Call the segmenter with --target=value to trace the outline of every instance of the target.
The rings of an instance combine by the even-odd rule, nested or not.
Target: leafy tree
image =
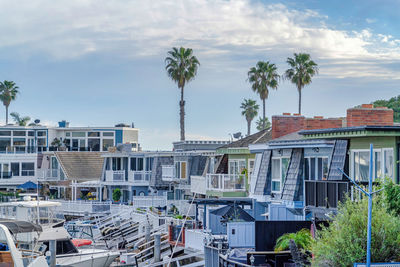
[[[121,196],[121,192],[120,188],[116,188],[116,190],[115,188],[112,194],[112,197],[115,202],[118,202],[120,200]]]
[[[387,179],[385,182],[384,187],[384,195],[386,204],[388,211],[399,217],[400,217],[400,185],[394,183],[391,179]]]
[[[303,229],[295,233],[287,233],[278,238],[277,241],[275,248],[275,251],[279,252],[280,251],[289,250],[290,240],[293,240],[298,248],[300,248],[304,250],[310,250],[311,248],[312,241],[312,237],[309,229]]]
[[[180,135],[181,141],[185,140],[185,131],[184,122],[185,112],[184,108],[185,104],[184,97],[184,88],[186,84],[194,79],[197,74],[197,70],[200,64],[197,58],[193,54],[193,50],[189,48],[185,48],[181,47],[179,49],[173,46],[172,50],[168,51],[168,55],[165,59],[166,65],[166,70],[168,75],[173,81],[177,83],[178,87],[181,91],[181,96],[179,104],[180,108]]]
[[[18,112],[13,112],[11,113],[10,114],[10,115],[17,124],[17,125],[22,126],[26,126],[28,122],[29,122],[31,118],[29,116],[21,117]]]
[[[271,122],[270,124],[269,120],[267,116],[264,120],[262,117],[258,117],[260,118],[256,121],[256,129],[259,131],[261,131],[265,129],[269,129],[271,126]]]
[[[311,55],[304,53],[294,53],[294,58],[287,58],[287,63],[289,64],[290,68],[286,70],[284,75],[286,79],[290,80],[292,83],[296,85],[299,94],[299,98],[298,113],[301,114],[301,92],[304,86],[310,84],[314,75],[318,73],[318,67],[315,62],[311,60]]]
[[[16,98],[16,95],[20,92],[18,91],[19,87],[12,81],[9,81],[5,80],[4,82],[0,82],[0,99],[3,103],[6,109],[6,124],[8,124],[8,108],[11,102],[12,100],[13,102]]]
[[[247,123],[247,135],[250,135],[251,123],[251,122],[258,114],[259,105],[257,104],[255,100],[249,99],[243,99],[245,100],[241,103],[242,115],[245,116]]]
[[[365,262],[366,258],[368,203],[368,197],[357,201],[352,201],[348,200],[344,203],[339,205],[338,212],[328,227],[325,227],[317,233],[316,241],[313,245],[312,251],[314,255],[313,266],[353,266],[353,262]],[[398,218],[386,210],[382,195],[375,195],[373,200],[372,217],[371,262],[388,262],[400,260],[400,226]]]
[[[400,122],[400,95],[391,98],[388,100],[377,100],[371,103],[376,107],[386,107],[394,110],[394,121],[396,122]]]
[[[263,103],[263,124],[264,122],[263,128],[265,128],[265,100],[268,99],[269,93],[269,89],[278,89],[278,81],[280,78],[279,74],[277,73],[277,69],[276,65],[269,62],[259,61],[256,66],[251,68],[248,72],[248,80],[251,84],[252,90],[258,94]]]

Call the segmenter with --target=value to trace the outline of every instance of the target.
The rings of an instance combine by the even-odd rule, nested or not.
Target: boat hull
[[[61,266],[82,267],[102,267],[102,266],[106,267],[110,266],[113,261],[119,256],[119,252],[113,252],[100,250],[98,251],[91,249],[80,250],[80,253],[69,254],[61,255],[57,256],[56,263]]]

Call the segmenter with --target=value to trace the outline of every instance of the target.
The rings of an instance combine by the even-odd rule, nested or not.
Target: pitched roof
[[[256,133],[231,143],[218,148],[230,148],[247,147],[251,144],[265,143],[269,141],[271,138],[271,129],[266,129]]]
[[[67,179],[74,180],[91,180],[100,179],[102,174],[103,165],[104,159],[101,155],[101,152],[54,152],[58,160]]]

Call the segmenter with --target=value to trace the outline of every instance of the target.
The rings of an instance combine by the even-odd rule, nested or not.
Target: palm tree
[[[22,126],[26,126],[28,122],[29,122],[31,118],[29,117],[30,116],[20,117],[19,113],[15,112],[11,112],[13,113],[10,113],[10,115],[17,124],[17,125]]]
[[[249,99],[243,99],[245,100],[241,103],[242,115],[245,116],[247,123],[247,135],[250,135],[251,123],[251,122],[258,114],[259,106],[256,102],[255,100]]]
[[[312,237],[309,229],[301,229],[301,230],[295,233],[287,233],[278,238],[276,242],[275,250],[276,252],[283,251],[289,249],[289,246],[290,240],[293,240],[298,247],[305,250],[309,250],[311,247],[312,241]]]
[[[269,129],[271,126],[271,124],[267,116],[264,120],[262,117],[258,117],[260,118],[256,121],[256,129],[259,131],[261,131],[265,129]]]
[[[251,68],[248,73],[248,80],[251,84],[252,90],[258,94],[263,103],[263,120],[265,120],[265,101],[269,95],[269,89],[277,89],[278,85],[278,81],[280,77],[277,72],[277,68],[275,64],[269,63],[269,61],[265,62],[260,60],[256,65],[256,66]],[[262,126],[265,128],[265,125]]]
[[[318,67],[315,62],[311,60],[311,55],[304,53],[294,53],[294,58],[287,58],[287,63],[289,64],[290,68],[286,70],[284,75],[286,79],[289,79],[292,83],[296,85],[299,94],[299,98],[298,113],[301,114],[301,91],[304,86],[310,84],[314,75],[318,73]]]
[[[197,58],[193,54],[193,50],[189,48],[185,48],[181,47],[179,49],[173,46],[172,50],[168,51],[168,55],[165,59],[166,65],[166,70],[168,75],[173,81],[177,83],[178,87],[181,91],[181,98],[179,103],[180,109],[180,131],[181,141],[185,141],[185,134],[184,119],[185,113],[184,108],[185,104],[184,97],[184,88],[187,83],[194,79],[197,73],[197,70],[200,64]]]
[[[4,82],[0,82],[0,99],[3,103],[3,104],[6,108],[6,124],[8,124],[8,108],[11,102],[12,101],[16,99],[16,95],[20,92],[18,91],[19,87],[12,81],[7,81],[5,80]]]

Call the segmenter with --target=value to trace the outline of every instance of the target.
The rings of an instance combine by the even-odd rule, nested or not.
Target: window
[[[143,163],[144,159],[142,158],[137,158],[137,170],[139,171],[143,171]]]
[[[114,132],[103,132],[103,136],[112,137],[114,136]]]
[[[88,140],[88,146],[90,151],[100,151],[100,139],[96,138],[91,138],[89,139]]]
[[[38,131],[37,134],[37,136],[46,136],[46,131]]]
[[[20,164],[18,163],[11,163],[11,171],[13,176],[20,176]]]
[[[88,132],[88,137],[100,137],[100,132]]]
[[[71,135],[71,133],[70,132],[66,132],[66,137],[70,137]]]
[[[147,171],[151,171],[152,169],[153,162],[153,158],[146,158],[146,166],[145,170]]]
[[[373,158],[373,180],[380,178],[388,177],[393,179],[394,175],[393,176],[394,165],[393,148],[385,148],[383,149],[374,149]],[[368,182],[369,178],[369,174],[370,156],[369,150],[352,150],[351,153],[352,158],[351,159],[352,175],[356,181]]]
[[[2,151],[6,151],[6,148],[10,146],[11,144],[11,138],[0,138],[0,150]]]
[[[25,144],[25,138],[13,138],[13,145],[16,146],[25,146],[26,142]]]
[[[137,169],[137,163],[136,165],[137,161],[137,158],[132,158],[130,159],[131,161],[131,167],[130,165],[131,170],[136,171]]]
[[[11,131],[0,131],[0,136],[11,136]]]
[[[46,138],[38,138],[37,140],[38,146],[46,146]]]
[[[26,131],[13,131],[13,136],[26,136]]]
[[[107,151],[110,146],[111,148],[114,144],[114,140],[112,139],[104,139],[102,140],[103,142],[103,151]]]
[[[272,192],[281,192],[284,182],[285,182],[286,174],[289,164],[289,158],[273,158],[272,161],[271,169],[272,169],[271,173],[272,183]]]
[[[249,159],[248,162],[248,166],[249,174],[252,174],[253,172],[255,161],[254,159]]]
[[[305,158],[305,170],[304,172],[306,181],[307,180],[326,180],[328,176],[328,167],[329,169],[328,162],[328,157],[309,157]]]
[[[187,162],[185,161],[178,161],[180,162],[175,162],[175,174],[176,178],[185,179],[187,178]]]
[[[34,163],[22,163],[21,166],[21,176],[34,176],[35,174],[34,167]]]
[[[229,168],[229,174],[241,174],[242,172],[246,167],[246,160],[242,159],[237,159],[239,160],[229,160],[229,164],[228,162]]]
[[[121,170],[121,158],[112,158],[112,170],[116,171],[117,170]]]
[[[86,133],[84,132],[72,132],[72,137],[86,137]]]
[[[35,136],[34,131],[28,131],[28,136],[34,136],[34,134]]]

